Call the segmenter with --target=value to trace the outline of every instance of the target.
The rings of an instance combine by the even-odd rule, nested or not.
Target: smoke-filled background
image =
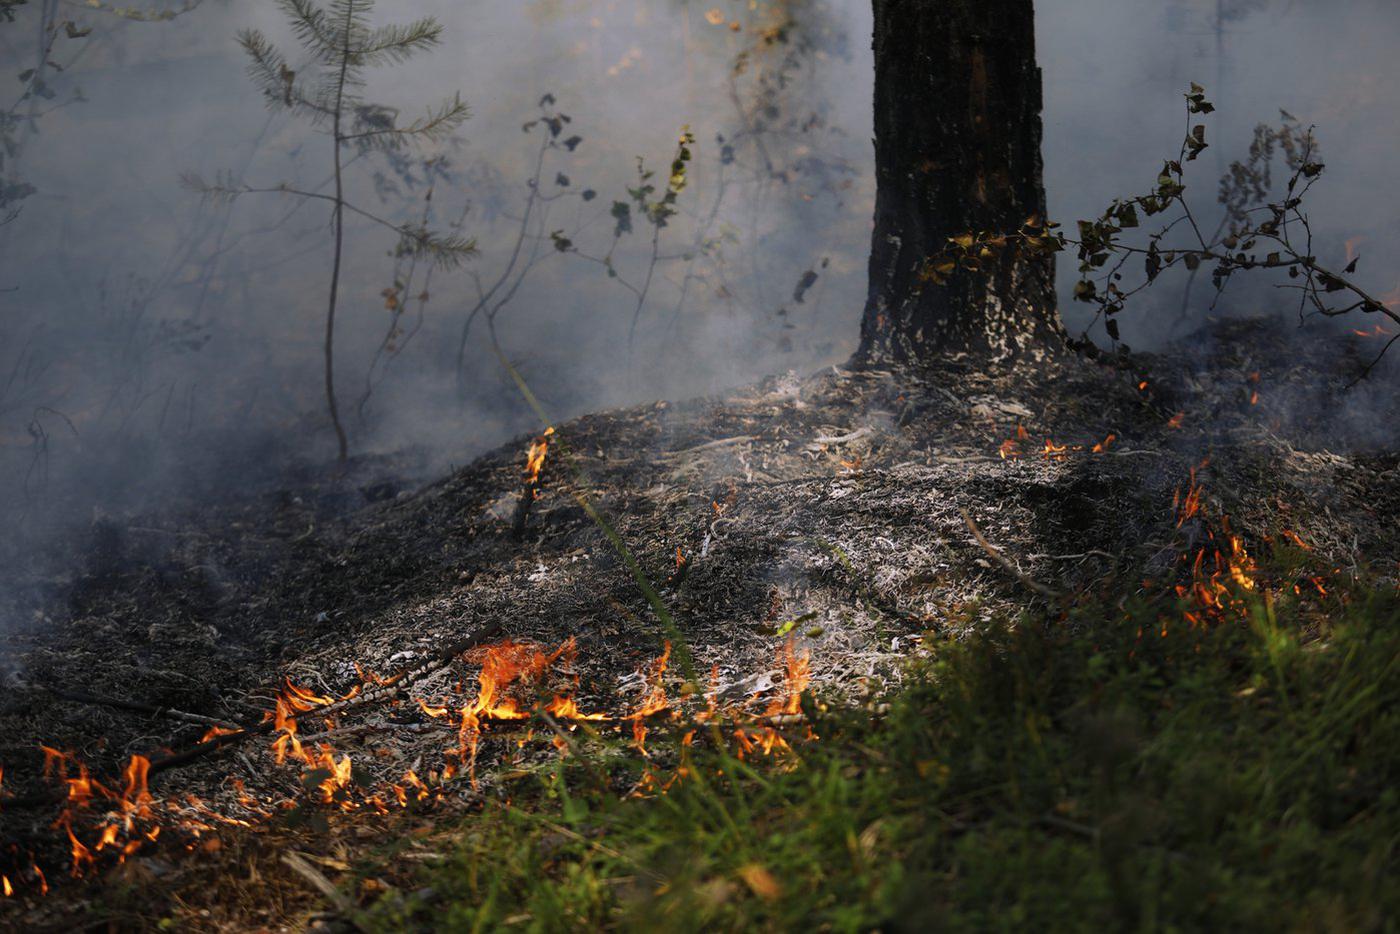
[[[504,3],[380,0],[376,23],[434,15],[444,26],[442,45],[408,62],[370,70],[364,96],[410,120],[459,91],[473,113],[452,139],[414,151],[347,153],[348,200],[381,219],[475,238],[480,253],[453,271],[395,255],[395,232],[357,213],[349,215],[335,346],[339,403],[354,456],[415,450],[421,479],[536,425],[493,354],[489,325],[554,415],[717,390],[775,372],[841,362],[853,351],[863,299],[873,200],[870,11],[867,0],[535,0]],[[247,74],[237,32],[261,29],[298,71],[308,64],[273,0],[145,0],[132,13],[55,0],[0,4],[0,84],[3,208],[0,229],[0,497],[5,535],[250,487],[294,462],[326,463],[335,455],[322,390],[322,337],[332,254],[328,203],[274,190],[223,197],[197,186],[330,192],[332,144],[299,115],[271,108]],[[1312,200],[1320,256],[1339,261],[1348,239],[1363,256],[1360,279],[1380,294],[1396,287],[1399,238],[1393,170],[1400,6],[1374,0],[1041,0],[1039,56],[1046,76],[1046,177],[1052,216],[1066,223],[1097,214],[1111,198],[1145,193],[1186,130],[1181,91],[1194,79],[1218,105],[1207,152],[1193,168],[1201,214],[1211,216],[1217,177],[1247,147],[1257,122],[1278,122],[1280,108],[1317,127],[1329,173]],[[1123,339],[1136,348],[1159,346],[1200,324],[1211,295],[1183,304],[1184,279],[1167,279],[1122,317]],[[683,127],[695,135],[684,187],[664,228],[651,224],[635,191],[647,184],[664,194]],[[1296,315],[1296,306],[1265,287],[1228,295],[1220,313]],[[1064,296],[1065,319],[1076,333],[1089,319]],[[1061,291],[1073,284],[1073,260],[1063,260]]]

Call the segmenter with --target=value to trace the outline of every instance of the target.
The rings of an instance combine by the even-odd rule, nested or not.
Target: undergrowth
[[[955,638],[929,635],[899,690],[861,710],[810,707],[817,737],[780,754],[739,763],[723,745],[705,741],[652,750],[682,774],[665,792],[629,798],[616,793],[645,766],[638,756],[579,742],[574,756],[508,785],[511,798],[494,800],[453,830],[451,853],[414,869],[386,855],[368,870],[394,887],[356,922],[371,930],[597,929],[1178,930],[1225,929],[1388,930],[1400,915],[1400,677],[1400,602],[1392,586],[1334,582],[1328,597],[1266,599],[1249,589],[1237,594],[1238,617],[1207,627],[1190,627],[1167,596],[1085,606],[1065,614],[1029,615]]]

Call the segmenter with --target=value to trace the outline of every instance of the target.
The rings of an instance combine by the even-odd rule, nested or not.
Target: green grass
[[[622,787],[643,768],[637,757],[590,742],[590,765],[567,760],[511,786],[511,802],[492,802],[453,831],[451,854],[419,868],[376,866],[397,887],[361,920],[371,929],[491,930],[506,925],[528,929],[1139,930],[1392,930],[1400,911],[1400,602],[1391,589],[1339,584],[1323,606],[1281,599],[1271,607],[1248,594],[1241,618],[1203,630],[1179,624],[1179,608],[1163,600],[1081,608],[1062,618],[1009,619],[963,639],[927,639],[902,688],[870,709],[817,714],[817,741],[795,744],[793,753],[740,763],[713,742],[663,749],[665,758],[688,773],[664,794],[628,799],[598,785],[600,772]],[[432,898],[403,894],[431,885]]]

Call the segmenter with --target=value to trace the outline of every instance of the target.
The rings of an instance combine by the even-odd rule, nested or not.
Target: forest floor
[[[1399,858],[1396,578],[1400,575],[1400,459],[1394,442],[1395,374],[1345,388],[1375,342],[1339,335],[1285,341],[1257,321],[1217,325],[1182,353],[1102,365],[1073,359],[994,373],[957,359],[919,373],[829,368],[805,378],[787,375],[720,397],[594,414],[557,427],[522,534],[515,530],[529,437],[423,488],[410,488],[388,461],[365,461],[340,474],[314,472],[246,501],[96,522],[62,578],[27,564],[19,575],[43,610],[9,640],[7,684],[0,700],[4,873],[13,889],[0,921],[30,928],[358,929],[623,926],[898,926],[915,918],[961,927],[1062,918],[1061,927],[1272,922],[1284,911],[1304,926],[1377,927]],[[122,768],[197,745],[210,726],[172,708],[250,733],[145,779]],[[79,762],[110,791],[78,800]],[[638,589],[637,573],[656,585],[656,606]]]

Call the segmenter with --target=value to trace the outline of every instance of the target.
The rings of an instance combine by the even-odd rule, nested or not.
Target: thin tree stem
[[[342,143],[341,124],[344,91],[350,58],[349,41],[353,3],[347,3],[343,35],[344,39],[337,85],[336,103],[333,114],[333,133],[335,184],[335,195],[333,213],[334,241],[334,255],[326,321],[324,353],[325,367],[325,386],[329,412],[338,443],[338,460],[343,463],[348,459],[348,440],[339,416],[334,383],[334,329],[343,250],[344,195],[341,150]]]

